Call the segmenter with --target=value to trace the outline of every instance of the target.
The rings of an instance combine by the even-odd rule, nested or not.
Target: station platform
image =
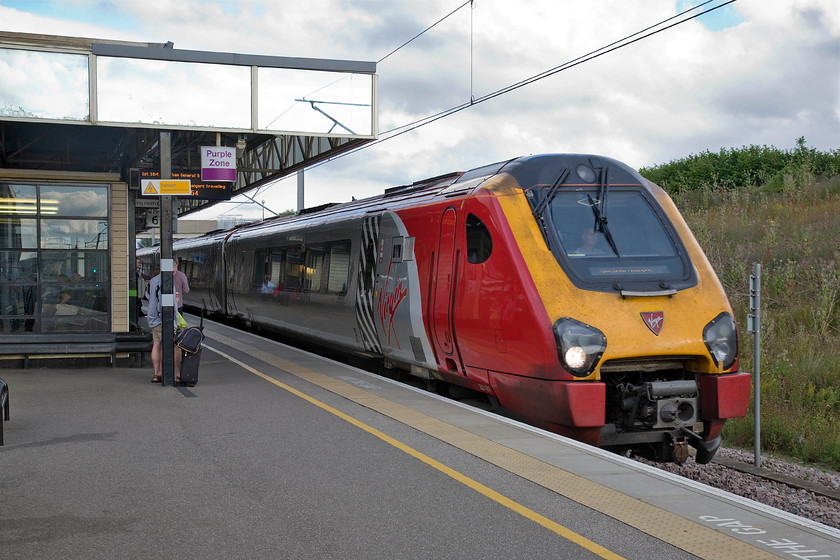
[[[5,445],[0,448],[0,556],[4,559],[97,558],[482,559],[546,558],[563,559],[840,559],[840,531],[552,434],[207,320],[198,385],[192,388],[152,385],[150,359],[146,368],[0,369],[0,377],[9,383],[11,420],[5,424]]]

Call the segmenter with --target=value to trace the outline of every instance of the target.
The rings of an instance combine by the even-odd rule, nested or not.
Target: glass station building
[[[133,262],[137,233],[161,218],[161,204],[171,204],[173,219],[301,171],[313,163],[361,146],[377,137],[375,63],[177,50],[173,44],[139,43],[15,33],[0,31],[0,64],[4,74],[0,89],[0,368],[17,342],[54,340],[57,353],[72,333],[124,333],[137,329]],[[139,193],[139,178],[170,169],[172,174],[200,177],[201,146],[236,147],[236,182],[204,190],[194,181],[190,196],[148,199]],[[35,72],[32,68],[50,68],[49,72]]]
[[[44,183],[0,182],[0,308],[1,312],[0,333],[44,333],[74,331],[112,332],[112,273],[110,245],[111,191],[109,185]]]

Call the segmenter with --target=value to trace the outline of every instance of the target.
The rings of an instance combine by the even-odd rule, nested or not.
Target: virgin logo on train
[[[641,312],[641,316],[644,322],[653,333],[658,336],[660,333],[664,324],[664,311],[657,311],[655,312]]]
[[[393,291],[384,290],[381,296],[380,313],[381,322],[383,329],[387,335],[389,345],[391,341],[391,333],[394,328],[394,316],[397,309],[407,294],[407,288],[403,283],[402,277]]]

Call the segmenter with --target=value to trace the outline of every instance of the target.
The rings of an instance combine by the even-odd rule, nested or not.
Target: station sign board
[[[156,179],[141,179],[140,191],[143,196],[167,196],[190,195],[190,181],[179,179],[166,180]]]
[[[207,200],[231,200],[232,187],[231,183],[215,182],[206,183],[201,181],[199,170],[193,169],[178,169],[171,172],[172,179],[190,180],[190,191],[186,194],[176,196]],[[145,194],[144,187],[149,179],[159,179],[160,175],[159,171],[140,169],[137,174],[132,174],[132,187],[138,187],[138,196],[137,198],[138,206]]]
[[[157,209],[160,207],[159,200],[151,198],[147,199],[143,199],[138,197],[135,201],[135,207],[138,208]]]
[[[236,182],[236,149],[232,147],[212,146],[203,146],[200,148],[201,158],[201,181],[211,181]]]

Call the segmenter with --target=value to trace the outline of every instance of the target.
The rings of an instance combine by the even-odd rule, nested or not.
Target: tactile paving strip
[[[204,332],[208,337],[221,343],[245,351],[251,356],[304,380],[380,413],[458,448],[525,479],[540,485],[574,501],[622,522],[689,553],[708,560],[724,560],[773,559],[777,556],[707,527],[584,478],[468,431],[448,424],[411,408],[389,401],[366,390],[251,346],[243,349],[243,342],[214,332]]]

